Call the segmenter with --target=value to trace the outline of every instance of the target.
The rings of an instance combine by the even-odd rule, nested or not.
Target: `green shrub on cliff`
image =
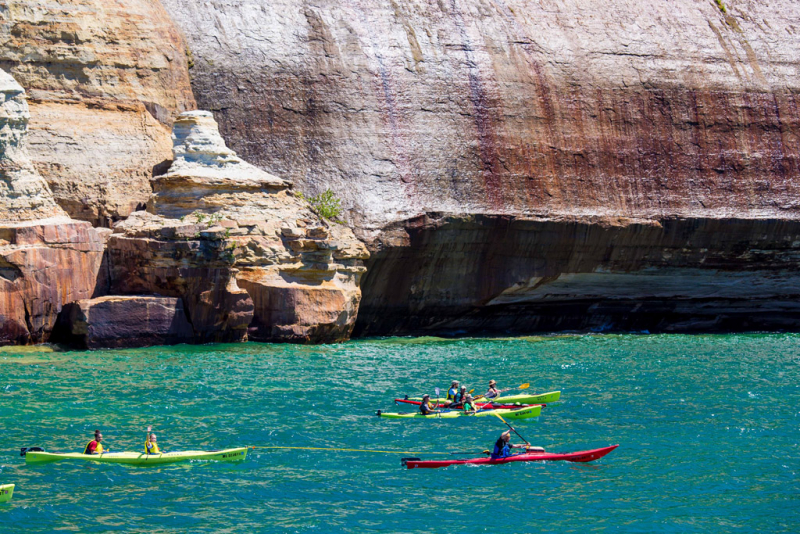
[[[341,200],[335,196],[332,190],[328,189],[324,192],[309,198],[301,195],[301,197],[306,199],[310,203],[311,207],[320,217],[336,222],[342,222],[337,219],[342,214]]]

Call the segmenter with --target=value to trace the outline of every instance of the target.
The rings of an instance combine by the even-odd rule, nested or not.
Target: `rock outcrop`
[[[10,72],[28,91],[31,102],[31,156],[39,172],[48,181],[56,200],[72,217],[103,226],[129,215],[133,210],[146,204],[150,194],[149,179],[155,166],[171,158],[170,126],[176,113],[195,107],[188,75],[189,53],[184,39],[157,0],[50,0],[43,2],[8,0],[0,9],[0,66]]]
[[[640,328],[644,302],[660,302],[653,310],[681,309],[646,327],[693,329],[685,320],[697,311],[697,323],[749,329],[748,310],[760,318],[757,327],[800,329],[793,293],[777,290],[799,266],[784,246],[800,216],[800,83],[797,78],[800,4],[733,0],[723,2],[686,0],[646,4],[625,0],[604,1],[601,6],[577,0],[555,2],[450,0],[424,3],[260,1],[226,3],[161,0],[186,35],[195,58],[192,82],[200,107],[213,109],[227,143],[247,160],[292,180],[300,190],[316,193],[330,186],[345,201],[347,219],[373,251],[364,281],[359,330],[370,334],[447,331],[508,331],[508,294],[531,299],[531,307],[518,307],[520,328]],[[757,304],[728,283],[733,280],[766,290]],[[608,268],[623,280],[617,298],[599,276]],[[733,249],[706,230],[746,234]],[[678,254],[677,234],[700,247],[688,256]],[[650,294],[650,285],[670,284],[671,278],[684,287]],[[708,287],[716,287],[724,305],[708,307]],[[642,249],[622,268],[608,259]],[[723,318],[725,308],[736,310],[737,321]],[[501,256],[492,242],[528,244],[502,247]],[[574,232],[583,227],[588,240],[575,239]],[[774,271],[782,282],[771,286]]]
[[[123,294],[156,294],[181,297],[198,341],[234,341],[248,338],[261,341],[334,342],[348,339],[354,326],[360,300],[359,279],[364,270],[362,262],[368,255],[365,248],[347,227],[322,221],[310,208],[307,202],[291,193],[286,182],[244,162],[226,147],[209,112],[186,112],[177,118],[174,129],[174,161],[166,174],[153,178],[154,192],[147,212],[138,212],[115,226],[108,245],[112,292]]]
[[[169,345],[192,342],[194,338],[193,330],[186,317],[181,299],[165,297],[141,296],[107,296],[93,299],[81,300],[68,304],[63,308],[52,336],[53,340],[88,349],[137,347],[151,345]]]
[[[398,226],[395,244],[378,252],[362,283],[366,290],[355,335],[420,334],[521,334],[533,332],[586,331],[709,332],[741,330],[797,329],[800,311],[800,221],[778,220],[669,219],[656,223],[646,220],[612,219],[591,221],[579,218],[555,220],[522,220],[511,217],[476,216],[469,218],[432,214]]]
[[[91,297],[94,292],[103,252],[103,238],[88,222],[72,221],[56,203],[44,179],[37,173],[30,160],[27,145],[27,125],[30,117],[24,91],[7,72],[0,71],[0,179],[0,345],[34,343],[47,341],[61,307],[71,301]]]

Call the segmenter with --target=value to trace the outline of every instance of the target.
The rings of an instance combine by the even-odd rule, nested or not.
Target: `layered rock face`
[[[649,302],[654,316],[673,305],[682,310],[662,321],[645,321],[647,328],[695,328],[684,321],[696,310],[702,323],[727,328],[750,328],[748,313],[765,318],[757,327],[800,328],[789,285],[798,266],[787,244],[797,220],[800,194],[797,32],[800,5],[730,0],[724,12],[716,2],[687,0],[646,4],[625,0],[590,4],[576,0],[555,2],[451,0],[436,3],[255,1],[223,3],[161,0],[187,36],[196,61],[192,81],[200,106],[214,110],[228,144],[252,163],[275,170],[309,193],[332,187],[349,208],[347,218],[372,248],[359,322],[364,333],[485,330],[505,333],[513,305],[527,323],[519,328],[644,328],[637,313]],[[745,234],[733,248],[718,238],[730,230]],[[743,286],[765,288],[758,306],[753,305]],[[699,247],[686,257],[676,235]],[[711,286],[723,305],[707,306]],[[634,257],[624,265],[609,260],[620,253]],[[738,309],[737,320],[724,319],[724,309]],[[574,239],[575,228],[585,226],[585,239]],[[625,282],[608,282],[607,271]]]
[[[286,182],[244,162],[225,146],[210,112],[186,112],[177,118],[174,129],[174,161],[166,174],[154,178],[149,213],[138,212],[116,226],[108,242],[112,292],[124,294],[143,293],[181,297],[198,341],[232,341],[248,339],[267,341],[332,342],[348,339],[354,326],[360,298],[359,281],[364,269],[362,262],[368,255],[364,246],[343,225],[328,225],[309,208],[308,203],[291,193]]]
[[[72,217],[104,225],[129,215],[133,210],[146,204],[150,194],[149,180],[154,166],[171,158],[170,126],[176,113],[196,107],[189,84],[187,50],[183,38],[159,3],[153,0],[48,0],[44,1],[8,0],[0,8],[0,66],[12,73],[29,92],[32,110],[31,131],[31,154],[37,169],[50,185],[56,200]]]
[[[427,215],[397,229],[407,238],[406,244],[381,250],[364,279],[367,291],[359,318],[356,335],[437,333],[454,335],[562,331],[597,331],[702,332],[741,330],[796,329],[800,315],[800,221],[774,220],[671,219],[660,222],[624,219],[588,221],[584,219],[522,220],[511,217],[478,216],[470,218]],[[435,258],[420,258],[420,251],[436,250]]]
[[[81,300],[65,305],[60,316],[51,338],[87,349],[135,347],[150,345],[167,345],[192,342],[194,339],[193,330],[186,317],[181,299],[165,297],[139,296],[106,296],[93,299]]]
[[[61,307],[70,301],[93,296],[103,252],[103,238],[88,222],[72,221],[56,203],[44,179],[37,173],[30,160],[27,145],[27,125],[30,117],[24,91],[10,75],[0,70],[0,345],[33,343],[47,341]]]

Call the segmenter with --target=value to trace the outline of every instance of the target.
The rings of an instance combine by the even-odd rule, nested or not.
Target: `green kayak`
[[[554,391],[545,393],[532,395],[530,394],[522,394],[506,396],[501,396],[491,400],[493,402],[507,404],[512,404],[516,403],[523,404],[545,404],[559,401],[561,393],[560,391]],[[431,398],[431,403],[440,403],[445,401],[445,398],[441,398],[437,399]],[[409,398],[408,400],[413,400],[420,401],[422,398],[417,397],[413,398]],[[479,402],[484,401],[485,399],[476,397],[476,401]]]
[[[425,415],[418,412],[407,413],[377,412],[377,416],[393,419],[426,418],[427,419],[450,419],[460,417],[484,417],[488,416],[492,417],[496,413],[507,419],[525,419],[540,416],[542,406],[531,406],[519,409],[503,409],[480,411],[476,413],[472,414],[461,411],[449,411]]]
[[[8,502],[12,499],[15,486],[15,484],[5,484],[0,486],[0,503]]]
[[[29,452],[25,453],[26,463],[40,463],[67,460],[79,460],[106,463],[113,463],[133,465],[159,465],[190,460],[231,461],[245,460],[247,447],[236,448],[214,451],[192,451],[170,452],[149,455],[137,452],[107,452],[100,454],[67,453]]]

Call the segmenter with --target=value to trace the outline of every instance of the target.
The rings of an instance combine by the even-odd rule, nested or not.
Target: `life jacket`
[[[491,459],[495,459],[504,458],[510,455],[510,449],[507,443],[503,441],[502,437],[495,442],[494,449],[491,455]]]
[[[151,441],[146,441],[145,444],[145,454],[159,454],[160,452],[157,443],[149,442]]]
[[[94,440],[92,440],[85,446],[83,454],[102,454],[104,450],[102,444]],[[91,451],[89,450],[92,443],[95,443],[95,448]]]
[[[448,391],[446,399],[449,400],[453,400],[456,398],[458,394],[458,390],[454,388],[450,388]]]
[[[430,405],[430,400],[426,403],[424,402],[420,404],[420,412],[424,415],[426,415],[433,412],[433,408]]]

